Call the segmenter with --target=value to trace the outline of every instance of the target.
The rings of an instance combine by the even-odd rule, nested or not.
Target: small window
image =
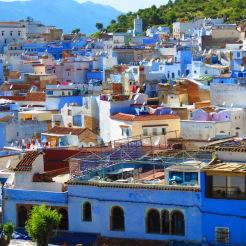
[[[162,135],[166,135],[166,129],[164,128],[162,128]]]
[[[111,224],[110,229],[111,227],[111,231],[124,231],[125,229],[125,225],[124,210],[120,207],[113,207],[111,210],[110,222]]]
[[[179,211],[173,211],[171,217],[171,234],[174,235],[181,235],[181,236],[185,235],[185,222],[183,213]]]
[[[130,129],[128,128],[122,128],[122,136],[125,137],[130,137]]]
[[[147,128],[144,128],[143,131],[143,136],[148,136],[148,132]]]
[[[229,242],[229,228],[216,228],[215,230],[215,234],[216,242],[219,243],[224,243],[228,244]]]
[[[146,232],[152,234],[160,234],[161,224],[160,218],[160,214],[158,210],[154,209],[150,209],[152,210],[149,210],[146,216]]]
[[[157,128],[153,128],[152,130],[153,132],[153,136],[157,136],[158,135],[157,132]]]
[[[85,202],[83,205],[83,221],[91,222],[92,221],[92,217],[91,204],[89,202]]]

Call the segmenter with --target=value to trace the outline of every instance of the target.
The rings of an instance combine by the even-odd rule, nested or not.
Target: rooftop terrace
[[[68,184],[79,185],[87,185],[112,187],[133,187],[146,188],[153,186],[159,189],[169,189],[169,186],[199,187],[199,175],[200,169],[207,165],[212,160],[212,154],[208,152],[196,152],[176,151],[168,149],[161,149],[145,146],[143,146],[141,141],[135,140],[119,146],[115,145],[114,149],[104,148],[102,152],[95,152],[88,156],[84,157],[78,154],[70,158],[70,165],[71,179]]]

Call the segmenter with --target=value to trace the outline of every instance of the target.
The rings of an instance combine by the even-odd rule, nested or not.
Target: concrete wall
[[[231,107],[233,104],[233,107],[246,107],[246,96],[245,98],[246,90],[246,86],[238,84],[213,84],[215,83],[211,84],[211,104],[214,105],[226,107]]]
[[[219,136],[223,136],[228,135],[228,136],[232,135],[231,130],[231,122],[229,121],[221,122],[201,121],[194,121],[190,120],[188,121],[181,121],[181,134],[180,136],[185,139],[189,139],[206,140],[214,138]]]

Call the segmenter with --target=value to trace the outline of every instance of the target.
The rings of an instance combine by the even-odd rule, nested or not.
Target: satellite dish
[[[6,165],[6,169],[9,169],[11,165],[11,160],[9,159]]]
[[[160,144],[160,136],[158,136],[155,141],[154,144],[154,146],[156,146]]]

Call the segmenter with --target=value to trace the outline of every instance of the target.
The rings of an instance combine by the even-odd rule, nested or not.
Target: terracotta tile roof
[[[54,127],[47,132],[47,133],[52,134],[68,135],[72,134],[70,135],[77,135],[77,136],[82,134],[83,132],[89,130],[86,128],[80,128],[64,127],[60,127],[56,126]]]
[[[33,87],[32,86],[31,84],[4,84],[1,86],[1,90],[5,91],[12,90],[29,90]]]
[[[45,93],[41,92],[32,92],[27,94],[25,99],[27,100],[25,101],[45,101],[46,97]]]
[[[160,120],[177,119],[179,119],[180,118],[176,115],[144,115],[138,116],[129,114],[119,113],[111,117],[111,119],[125,121],[143,121]]]
[[[12,25],[21,24],[19,22],[0,22],[0,25]]]
[[[22,171],[27,172],[32,170],[32,167],[33,163],[36,159],[41,153],[36,151],[29,151],[31,152],[27,152],[19,162],[14,170],[15,171]]]
[[[5,116],[1,118],[0,119],[1,124],[2,123],[6,123],[12,120],[14,117],[10,115],[7,115]]]
[[[23,96],[0,96],[0,99],[5,99],[15,101],[25,101],[25,97]]]
[[[0,96],[1,99],[6,99],[14,101],[26,101],[41,102],[45,102],[46,97],[45,93],[41,92],[30,92],[32,93],[27,93],[27,95],[25,96]]]

